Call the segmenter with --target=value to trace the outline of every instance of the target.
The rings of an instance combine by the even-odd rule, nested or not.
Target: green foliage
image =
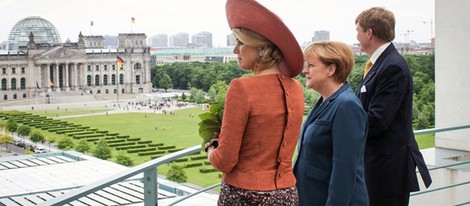
[[[202,139],[202,142],[201,147],[204,148],[206,143],[210,141],[211,139],[215,138],[215,133],[220,133],[221,126],[222,122],[224,106],[221,104],[213,103],[215,104],[211,104],[208,112],[205,112],[199,115],[199,117],[201,121],[198,123],[199,127],[199,135]]]
[[[185,172],[183,169],[183,167],[173,163],[174,164],[170,164],[170,168],[168,172],[166,177],[167,179],[178,183],[182,183],[187,181],[187,177]]]
[[[116,163],[126,166],[133,166],[134,164],[133,159],[128,156],[121,152],[120,153],[119,152],[115,158],[116,159]]]
[[[69,149],[74,147],[74,143],[70,137],[66,136],[65,136],[61,138],[60,138],[57,143],[57,147],[60,149],[65,150],[69,150]]]
[[[211,86],[209,90],[208,95],[213,102],[223,105],[225,101],[226,91],[227,93],[228,85],[223,81],[217,81],[216,83]]]
[[[204,92],[202,90],[194,88],[193,86],[190,90],[190,97],[189,97],[191,101],[198,102],[204,102],[205,98]]]
[[[0,144],[3,143],[5,144],[5,148],[9,149],[8,148],[8,144],[13,142],[14,138],[12,136],[6,135],[0,135]]]
[[[82,153],[86,153],[90,151],[91,148],[87,141],[85,139],[81,139],[77,144],[75,147],[75,150]]]
[[[17,131],[18,125],[11,117],[6,123],[6,127],[5,127],[7,131],[12,132],[12,133]]]
[[[39,142],[43,142],[45,141],[45,137],[44,136],[41,132],[37,130],[33,130],[30,134],[30,140],[35,143]]]
[[[110,148],[106,142],[105,139],[99,139],[92,153],[93,155],[94,156],[101,159],[106,160],[112,157],[111,149]]]
[[[35,152],[34,152],[29,148],[28,147],[25,151],[26,156],[27,155],[31,154],[35,154]]]
[[[20,127],[19,125],[18,131],[18,135],[22,136],[25,137],[23,136],[28,136],[31,132],[31,128],[25,125],[21,125]]]
[[[173,83],[169,74],[163,73],[160,78],[159,78],[156,80],[157,84],[155,85],[156,87],[164,89],[165,91],[169,89],[173,88]]]
[[[224,63],[209,63],[194,62],[190,63],[178,63],[168,64],[152,67],[151,74],[154,85],[159,85],[159,79],[163,78],[163,74],[168,74],[172,82],[173,88],[186,90],[192,87],[206,91],[208,91],[210,87],[218,81],[222,81],[227,84],[234,78],[240,77],[247,73],[251,73],[249,71],[238,69],[238,66],[236,62]]]

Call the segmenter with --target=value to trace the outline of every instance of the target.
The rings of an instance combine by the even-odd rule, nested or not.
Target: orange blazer
[[[296,181],[292,171],[292,158],[298,139],[304,111],[304,97],[301,85],[295,80],[280,74],[273,74],[261,76],[238,78],[231,81],[227,91],[221,131],[219,137],[219,146],[210,153],[209,160],[214,167],[223,173],[221,181],[238,188],[253,190],[271,190],[295,186]]]

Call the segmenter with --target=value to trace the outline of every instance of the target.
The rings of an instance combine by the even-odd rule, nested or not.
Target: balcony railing
[[[157,166],[167,163],[171,161],[191,154],[198,153],[202,150],[200,145],[196,145],[155,159],[137,166],[131,168],[125,171],[88,185],[82,187],[55,198],[42,203],[41,206],[46,206],[64,205],[85,196],[114,184],[125,180],[136,175],[143,173],[144,193],[144,206],[153,206],[158,205],[157,181]],[[431,134],[441,132],[452,131],[470,128],[470,125],[463,125],[454,127],[438,128],[420,130],[413,132],[417,135],[426,134]],[[170,205],[175,205],[208,190],[216,187],[220,184],[215,184],[205,188],[195,193],[180,198],[169,204]],[[460,186],[470,184],[470,181],[465,182],[415,193],[411,194],[414,196]],[[432,168],[429,170],[434,170],[456,166],[457,164],[452,165],[448,165],[441,167]],[[469,164],[470,162],[458,163],[459,164]]]

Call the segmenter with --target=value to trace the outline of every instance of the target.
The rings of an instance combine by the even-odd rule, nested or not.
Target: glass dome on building
[[[35,43],[61,43],[61,39],[59,34],[57,30],[53,24],[46,20],[40,17],[36,16],[31,16],[20,20],[14,26],[10,32],[8,39],[8,44],[7,48],[10,50],[18,49],[19,46],[26,46],[29,41],[29,36],[32,31]]]

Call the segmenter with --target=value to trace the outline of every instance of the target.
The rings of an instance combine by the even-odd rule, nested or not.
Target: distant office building
[[[236,39],[233,33],[232,33],[228,35],[227,36],[227,46],[235,46],[236,44]]]
[[[117,48],[118,42],[118,37],[116,36],[105,35],[104,38],[104,48]]]
[[[170,47],[179,48],[183,48],[188,46],[189,42],[189,34],[187,33],[177,33],[177,34],[170,36],[169,39]]]
[[[212,33],[208,32],[201,32],[192,36],[192,44],[196,46],[196,47],[207,48],[212,48]]]
[[[330,32],[325,30],[321,30],[319,31],[315,31],[314,36],[312,39],[313,42],[318,41],[326,40],[330,40]]]
[[[153,35],[153,36],[149,38],[149,46],[152,47],[163,48],[167,48],[168,46],[168,36],[169,35],[161,33],[163,34],[159,34]]]

